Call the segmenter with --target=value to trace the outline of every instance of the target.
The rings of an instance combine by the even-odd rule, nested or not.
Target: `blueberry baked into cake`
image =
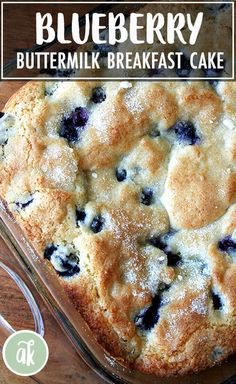
[[[236,83],[222,81],[212,84],[208,82],[30,82],[10,99],[1,115],[0,124],[1,155],[0,192],[14,215],[39,253],[51,269],[104,348],[122,363],[134,369],[159,375],[166,375],[196,371],[219,362],[236,350],[236,162]]]

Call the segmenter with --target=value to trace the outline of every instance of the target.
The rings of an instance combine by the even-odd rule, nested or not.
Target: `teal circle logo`
[[[46,342],[43,337],[35,332],[27,330],[22,330],[14,333],[8,337],[4,344],[2,352],[4,362],[8,369],[14,373],[21,376],[28,376],[36,374],[42,370],[46,364],[49,356],[48,346]]]

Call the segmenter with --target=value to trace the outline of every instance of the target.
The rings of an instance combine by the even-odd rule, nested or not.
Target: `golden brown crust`
[[[176,154],[169,166],[169,171],[166,184],[166,192],[163,198],[164,200],[173,225],[178,228],[184,228],[188,229],[195,228],[200,228],[214,221],[220,217],[234,200],[236,188],[235,179],[235,174],[227,174],[223,156],[219,160],[214,148],[206,148],[197,147],[188,147]]]

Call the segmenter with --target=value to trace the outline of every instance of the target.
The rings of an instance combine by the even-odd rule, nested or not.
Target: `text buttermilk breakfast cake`
[[[1,115],[1,133],[0,192],[14,216],[49,267],[53,269],[61,284],[92,330],[96,338],[110,354],[129,367],[149,373],[165,375],[195,371],[219,362],[236,350],[236,171],[236,82],[185,82],[29,82],[10,99]]]

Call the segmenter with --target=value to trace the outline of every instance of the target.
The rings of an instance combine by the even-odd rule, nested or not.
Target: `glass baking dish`
[[[0,235],[6,243],[10,250],[22,267],[24,271],[46,303],[48,307],[68,338],[74,346],[77,352],[87,365],[101,377],[103,382],[117,384],[176,384],[181,382],[181,384],[236,384],[236,355],[232,356],[224,363],[196,374],[188,375],[179,377],[161,378],[132,371],[121,365],[102,348],[96,341],[91,331],[79,313],[73,306],[64,292],[62,288],[52,272],[46,265],[45,261],[39,256],[33,247],[26,238],[19,225],[16,223],[4,202],[0,198]]]

